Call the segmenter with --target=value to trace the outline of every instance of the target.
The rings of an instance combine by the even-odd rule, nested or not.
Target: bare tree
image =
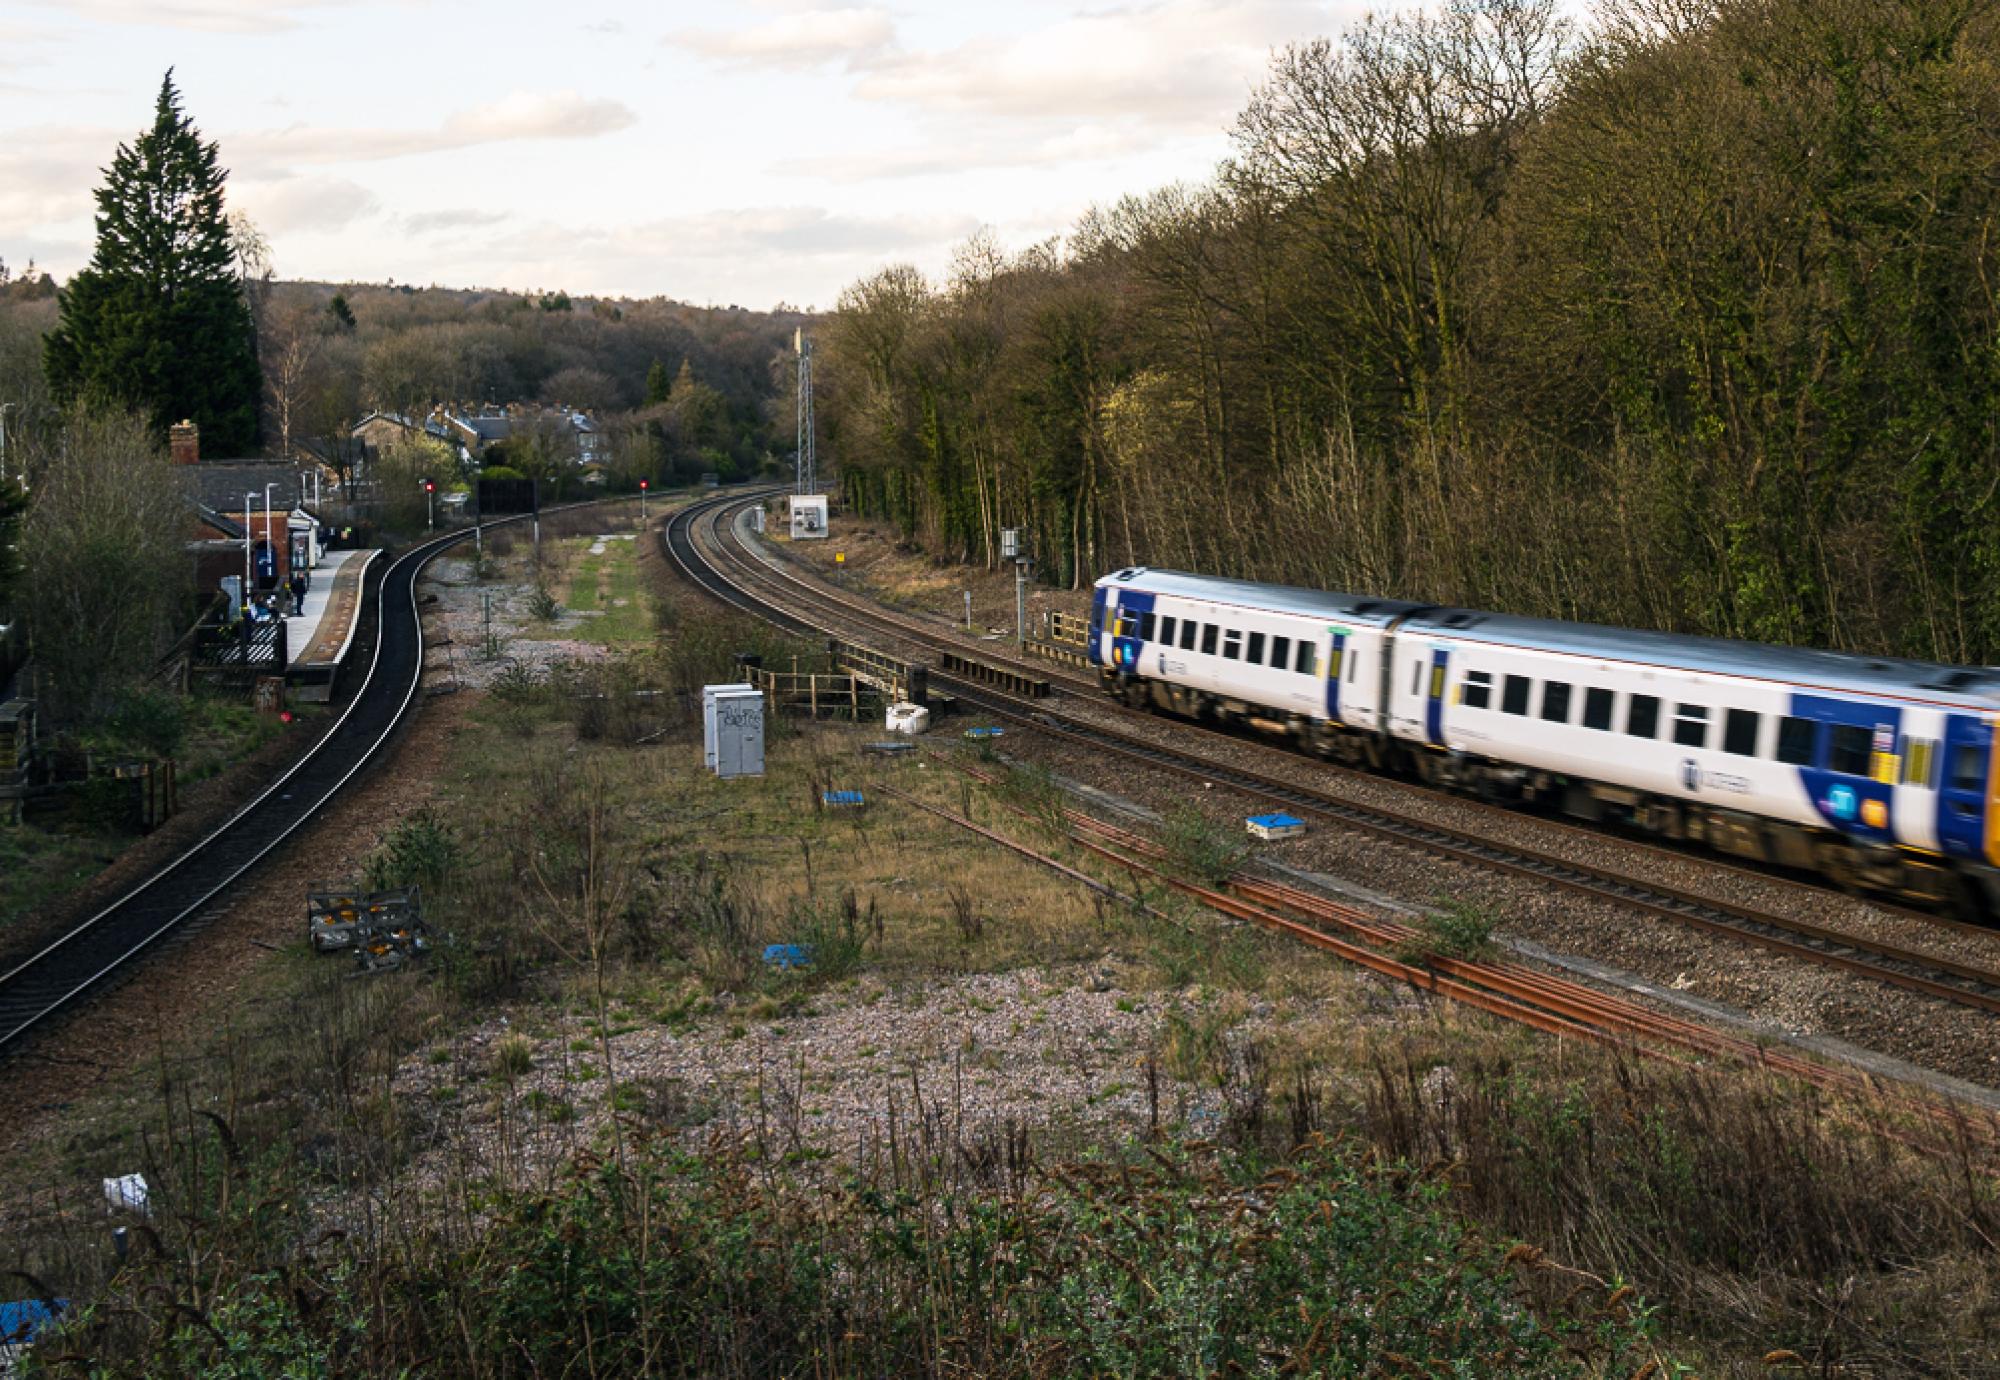
[[[293,459],[300,425],[304,422],[318,387],[330,317],[307,301],[298,300],[273,311],[259,338],[268,413],[267,436],[274,436],[276,453],[282,458]]]
[[[26,607],[36,657],[51,681],[50,705],[65,714],[83,718],[102,708],[116,693],[148,673],[186,611],[193,571],[182,545],[188,507],[178,478],[141,417],[121,408],[84,401],[67,417],[48,453],[33,457],[35,481],[22,541],[27,593]]]

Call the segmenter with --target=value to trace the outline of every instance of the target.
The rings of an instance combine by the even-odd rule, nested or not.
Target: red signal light
[[[649,481],[642,478],[639,482],[639,486],[643,491],[649,487]]]
[[[435,485],[434,481],[426,480],[424,486],[427,493],[435,492]]]

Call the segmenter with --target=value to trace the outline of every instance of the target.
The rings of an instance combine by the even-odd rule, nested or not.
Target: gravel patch
[[[1169,1010],[1204,1011],[1204,993],[1126,989],[1129,968],[1109,955],[1093,964],[891,983],[866,975],[848,989],[814,994],[807,1012],[751,1022],[728,1010],[680,1030],[650,1024],[612,1037],[616,1079],[632,1088],[624,1108],[640,1120],[700,1147],[719,1134],[795,1160],[865,1161],[912,1130],[969,1142],[1001,1130],[1145,1129],[1155,1115],[1146,1059],[1159,1048]],[[532,1068],[508,1084],[494,1075],[501,1045],[520,1033],[501,1016],[461,1036],[443,1064],[427,1053],[405,1062],[393,1080],[397,1096],[428,1112],[434,1146],[411,1171],[430,1186],[467,1172],[528,1179],[557,1167],[604,1129],[612,1113],[592,1023],[579,1015],[532,1041]],[[1249,1005],[1227,1036],[1232,1046],[1278,1038],[1305,1025],[1324,1024],[1346,1031],[1405,1018],[1426,1005],[1419,995],[1372,981],[1365,1000],[1318,998]],[[1157,1109],[1162,1126],[1202,1135],[1220,1129],[1226,1106],[1216,1087],[1176,1080],[1161,1070]]]
[[[447,664],[462,685],[484,689],[511,666],[541,669],[559,663],[607,660],[612,653],[605,644],[563,636],[604,615],[599,611],[578,612],[564,608],[554,620],[540,620],[528,608],[535,589],[531,583],[507,580],[479,582],[473,560],[444,556],[433,562],[420,585],[420,596],[436,595],[436,603],[426,606],[427,671],[441,671]],[[482,655],[487,631],[486,598],[491,595],[491,629],[503,652],[493,659]]]

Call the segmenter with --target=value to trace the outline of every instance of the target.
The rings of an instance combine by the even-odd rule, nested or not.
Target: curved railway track
[[[1991,1014],[2000,1014],[2000,971],[1723,899],[1642,881],[1618,872],[1342,797],[1061,712],[1045,701],[1018,699],[992,687],[931,668],[930,684],[988,712],[1092,751],[1115,754],[1165,771],[1227,786],[1292,809],[1462,864],[1519,876],[1750,945]],[[689,578],[719,599],[785,629],[814,635],[852,628],[857,622],[904,645],[964,651],[970,645],[820,588],[782,569],[771,558],[736,550],[721,530],[733,513],[729,499],[686,509],[667,525],[667,553]],[[1174,727],[1242,746],[1245,739],[1175,720]],[[1086,683],[1037,664],[1033,673],[1074,686]],[[1633,847],[1686,861],[1690,855],[1639,843]],[[1938,927],[1977,928],[1911,911]],[[1751,870],[1749,874],[1780,885],[1804,885]],[[1124,711],[1155,727],[1163,721],[1141,711]],[[974,656],[1020,665],[980,647]],[[1093,704],[1105,704],[1093,683],[1087,684]],[[1714,865],[1722,872],[1747,871],[1729,864]],[[1464,801],[1488,812],[1499,808]]]
[[[376,587],[377,631],[368,676],[335,722],[300,760],[241,807],[228,820],[120,897],[0,976],[0,1057],[17,1050],[28,1038],[126,970],[163,939],[194,921],[220,913],[230,889],[310,820],[380,754],[403,721],[417,693],[423,667],[424,643],[416,598],[416,581],[431,559],[472,535],[466,530],[429,541],[396,558],[380,576]],[[522,518],[485,523],[489,529]]]

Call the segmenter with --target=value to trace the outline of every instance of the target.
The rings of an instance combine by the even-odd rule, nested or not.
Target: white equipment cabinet
[[[760,776],[764,773],[763,693],[747,683],[704,687],[704,763],[720,777]]]
[[[790,498],[790,535],[793,540],[812,539],[825,539],[828,535],[828,498],[824,495],[795,495]]]

